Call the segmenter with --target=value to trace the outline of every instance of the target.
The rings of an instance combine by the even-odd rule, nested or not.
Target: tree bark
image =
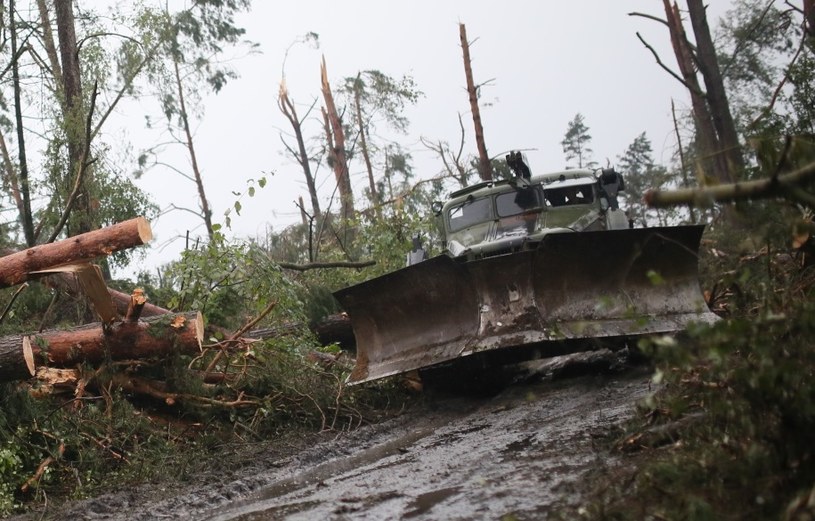
[[[24,350],[29,345],[37,365],[46,365],[52,367],[69,367],[79,363],[97,365],[107,360],[118,360],[159,358],[174,354],[194,354],[200,352],[204,331],[203,319],[199,311],[150,318],[135,322],[119,322],[105,328],[100,322],[66,330],[55,330],[16,338],[21,342]]]
[[[45,282],[46,286],[62,290],[73,296],[81,295],[82,291],[75,277],[70,273],[54,273]],[[111,288],[107,288],[114,306],[116,310],[120,315],[125,316],[130,305],[132,296]],[[142,308],[140,317],[149,317],[172,313],[172,311],[150,303],[146,301]]]
[[[88,160],[83,152],[86,148],[85,137],[85,119],[82,98],[81,73],[79,59],[79,53],[76,39],[72,0],[61,0],[54,2],[60,55],[62,68],[62,81],[64,101],[64,123],[68,144],[68,172],[77,175],[83,167],[82,163]],[[82,181],[71,221],[76,225],[69,227],[69,234],[86,233],[94,228],[93,220],[90,214],[91,210],[90,194],[87,188],[92,182],[90,172],[86,172]],[[67,176],[66,191],[70,191],[71,176]]]
[[[14,21],[16,15],[15,0],[10,0],[9,4],[12,59],[12,77],[14,97],[15,120],[17,133],[18,154],[20,171],[20,190],[22,195],[23,209],[20,218],[27,246],[34,246],[35,240],[33,217],[30,201],[30,191],[25,143],[25,137],[23,121],[19,68],[18,64],[17,29]]]
[[[112,226],[77,235],[61,241],[37,246],[0,258],[0,287],[7,287],[24,282],[41,271],[71,263],[86,262],[96,258],[106,256],[113,252],[144,244],[153,238],[149,223],[142,216]]]
[[[780,197],[799,202],[815,209],[815,197],[803,188],[809,185],[815,177],[815,162],[795,171],[767,179],[762,179],[691,189],[661,190],[649,190],[644,196],[644,202],[651,207],[656,208],[674,206],[684,204],[702,207],[711,206],[714,202],[727,203],[755,199],[762,199]]]
[[[53,37],[53,33],[48,10],[45,0],[37,0],[37,5],[40,17],[40,21],[42,28],[42,38],[51,69],[51,73],[55,81],[56,90],[59,90],[63,84],[62,69],[60,64],[56,46]]]
[[[6,143],[5,137],[0,130],[0,154],[3,160],[3,187],[6,191],[11,193],[20,216],[25,215],[25,205],[20,191],[17,174]],[[32,236],[33,238],[33,229]]]
[[[368,177],[371,203],[374,207],[375,214],[379,219],[381,216],[381,211],[379,205],[379,199],[374,178],[373,169],[367,144],[366,131],[362,116],[360,81],[360,77],[358,74],[354,87],[355,114],[360,138],[360,146],[366,168]]]
[[[29,378],[35,374],[33,355],[31,348],[24,345],[19,336],[11,337],[0,337],[0,382],[6,382],[24,380]]]
[[[327,345],[333,343],[338,343],[345,349],[351,349],[355,347],[355,339],[350,319],[346,313],[327,315],[320,321],[309,325],[299,322],[289,322],[270,328],[256,329],[246,332],[244,337],[261,340],[272,338],[280,338],[296,334],[307,327],[317,336],[322,345]]]
[[[489,181],[493,179],[492,171],[492,167],[486,147],[478,102],[478,98],[473,78],[469,48],[469,42],[467,37],[465,24],[461,23],[459,26],[460,30],[460,40],[463,52],[463,57],[467,88],[475,130],[475,136],[479,157],[479,172],[480,176],[483,181]]]
[[[699,69],[703,76],[707,92],[706,97],[719,143],[719,148],[716,152],[723,155],[727,169],[725,178],[730,182],[734,182],[742,176],[745,166],[737,134],[728,101],[706,15],[706,8],[703,0],[688,0],[688,8],[697,46],[697,54]]]
[[[132,295],[128,295],[113,289],[107,288],[110,294],[118,313],[124,316],[126,316],[132,300]],[[147,296],[144,296],[145,302],[142,304],[139,316],[143,318],[158,316],[173,313],[169,310],[147,302]]]
[[[811,51],[815,51],[815,0],[803,0],[803,8],[805,23],[805,28],[806,34],[809,40],[809,46]]]
[[[329,152],[341,200],[341,208],[343,223],[354,217],[355,212],[352,188],[350,181],[349,171],[346,153],[344,131],[341,120],[337,111],[328,79],[325,58],[323,57],[321,65],[321,77],[322,91],[325,103],[324,118],[330,123],[326,127]]]
[[[319,221],[321,217],[321,213],[318,196],[313,174],[311,173],[309,158],[302,132],[301,122],[298,118],[295,106],[288,96],[288,92],[286,87],[285,82],[281,82],[278,101],[280,110],[289,121],[295,135],[298,147],[297,155],[296,159],[303,170],[311,201],[313,217]]]
[[[705,185],[704,173],[710,173],[712,178],[723,183],[729,181],[726,166],[718,152],[719,148],[716,132],[706,103],[705,96],[696,76],[692,51],[685,32],[677,4],[671,5],[669,0],[663,0],[667,22],[674,51],[683,80],[690,93],[692,109],[696,130],[697,141],[700,149],[697,155],[697,178],[700,184]]]

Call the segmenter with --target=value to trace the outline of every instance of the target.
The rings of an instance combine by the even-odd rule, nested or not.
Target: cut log
[[[19,335],[11,337],[0,337],[0,382],[6,382],[24,380],[29,378],[35,374],[34,359],[31,347],[22,342]]]
[[[45,365],[52,367],[70,367],[79,363],[97,365],[108,359],[113,360],[159,358],[173,353],[192,354],[200,352],[204,331],[203,318],[199,312],[182,313],[150,318],[139,322],[119,322],[107,327],[94,323],[68,330],[55,330],[22,337],[23,346],[29,345],[35,358],[36,366]]]
[[[106,256],[114,252],[144,244],[153,238],[149,222],[141,216],[109,227],[96,230],[53,243],[37,246],[0,258],[0,287],[7,287],[24,282],[31,277],[32,273],[67,264],[89,261],[99,257]]]

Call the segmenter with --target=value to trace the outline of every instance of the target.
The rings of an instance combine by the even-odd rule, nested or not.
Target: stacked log
[[[64,265],[91,261],[99,257],[107,256],[114,252],[145,244],[153,237],[149,223],[142,216],[107,227],[92,231],[52,243],[40,245],[5,256],[0,258],[0,287],[7,287],[22,283],[34,277],[41,276],[48,270]]]
[[[98,365],[108,360],[162,358],[174,353],[194,354],[200,352],[204,334],[203,317],[197,312],[173,314],[161,308],[147,304],[145,295],[138,292],[128,296],[106,288],[95,266],[87,264],[91,260],[114,252],[144,244],[153,238],[150,225],[144,218],[139,217],[104,228],[0,257],[0,287],[7,287],[49,274],[57,274],[62,281],[76,291],[81,290],[94,300],[94,306],[104,321],[73,328],[32,334],[0,337],[0,383],[26,379],[34,375],[38,367],[71,368],[79,363]],[[90,288],[89,280],[99,287]],[[142,315],[152,317],[141,320]],[[119,314],[126,315],[122,321]]]
[[[82,362],[95,366],[107,360],[116,360],[162,358],[172,354],[195,354],[200,352],[204,336],[203,316],[198,312],[190,312],[149,318],[133,322],[121,321],[108,326],[101,323],[90,324],[66,330],[56,330],[17,337],[21,344],[13,349],[29,352],[35,361],[35,367],[41,365],[60,368],[72,367]],[[0,338],[0,345],[13,344],[13,340]]]

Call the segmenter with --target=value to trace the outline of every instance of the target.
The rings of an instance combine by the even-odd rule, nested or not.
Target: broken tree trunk
[[[469,42],[467,38],[466,28],[465,24],[459,23],[460,35],[460,40],[462,48],[468,95],[475,129],[475,136],[479,157],[479,173],[482,181],[488,181],[492,180],[492,166],[486,148],[478,101],[477,89],[474,83],[469,50]]]
[[[700,184],[707,184],[703,172],[722,183],[730,182],[727,170],[727,165],[720,153],[719,142],[705,96],[697,77],[692,46],[688,41],[677,3],[671,5],[670,0],[663,0],[672,45],[683,80],[691,98],[691,102],[696,131],[696,136],[700,150],[697,161],[697,174]]]
[[[327,74],[325,58],[323,57],[321,64],[321,77],[322,91],[325,103],[325,107],[323,111],[327,141],[329,149],[329,164],[333,167],[340,197],[342,217],[344,221],[352,219],[355,214],[352,187],[350,180],[343,125],[335,104]]]
[[[21,341],[23,351],[30,350],[37,364],[55,367],[69,367],[81,362],[96,365],[106,360],[142,359],[160,357],[175,353],[194,354],[200,352],[204,330],[203,319],[199,311],[159,316],[136,322],[119,322],[105,328],[99,322],[67,330],[55,330],[16,338]]]
[[[717,135],[720,148],[717,152],[723,156],[727,171],[726,181],[733,182],[739,180],[744,174],[745,165],[738,136],[726,93],[723,79],[706,15],[706,6],[704,0],[687,0],[688,10],[697,45],[696,57],[699,70],[702,74],[707,90],[706,99]]]
[[[7,287],[24,282],[40,271],[66,264],[84,262],[121,250],[144,244],[153,238],[149,222],[140,216],[114,225],[71,237],[61,241],[37,246],[0,258],[0,287]]]

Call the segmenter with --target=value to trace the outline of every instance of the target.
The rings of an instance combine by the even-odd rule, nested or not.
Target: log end
[[[195,330],[196,338],[200,349],[203,345],[205,329],[203,316],[200,311],[196,313],[195,322]]]
[[[153,237],[151,226],[149,222],[143,217],[138,217],[134,220],[136,220],[138,235],[142,242],[143,245],[151,241]]]
[[[34,376],[36,373],[34,355],[29,336],[24,336],[22,342],[23,357],[28,370],[31,376]]]

